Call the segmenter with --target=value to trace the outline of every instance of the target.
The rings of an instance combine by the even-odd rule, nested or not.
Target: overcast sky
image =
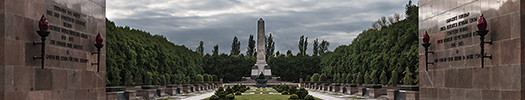
[[[211,53],[214,45],[218,44],[220,53],[230,54],[231,44],[234,36],[238,37],[241,43],[241,53],[245,54],[250,33],[256,37],[256,23],[259,18],[264,18],[266,25],[266,36],[270,33],[273,35],[275,43],[275,50],[284,53],[288,50],[292,50],[295,55],[298,51],[298,42],[301,35],[308,37],[308,45],[307,52],[311,55],[313,42],[316,38],[320,40],[326,40],[330,42],[329,50],[332,51],[340,45],[348,45],[361,32],[366,29],[370,28],[372,23],[382,16],[390,16],[395,13],[404,14],[404,8],[409,0],[108,0],[106,7],[106,15],[109,20],[113,21],[119,26],[126,26],[165,36],[170,41],[178,45],[184,45],[194,51],[198,46],[200,41],[204,41],[204,48],[206,53]],[[413,0],[413,4],[417,4],[417,0]]]

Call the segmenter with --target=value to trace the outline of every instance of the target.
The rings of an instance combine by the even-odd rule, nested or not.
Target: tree
[[[347,74],[346,73],[342,73],[339,81],[341,82],[339,83],[347,83],[347,81],[345,80],[347,80],[346,76],[347,78]]]
[[[310,81],[311,77],[311,75],[307,75],[305,78],[305,81],[308,82]]]
[[[318,73],[314,73],[311,78],[310,80],[313,82],[318,82],[319,80],[319,74]]]
[[[360,84],[359,85],[363,84],[363,76],[360,71],[357,75],[356,80],[356,84]]]
[[[304,41],[304,36],[303,34],[300,38],[298,46],[299,50],[299,51],[298,55],[299,53],[301,56],[304,51],[304,43],[305,39]]]
[[[254,56],[255,54],[255,43],[254,36],[250,34],[249,38],[248,45],[246,53],[247,56]]]
[[[354,80],[352,73],[351,75],[350,73],[346,75],[346,82],[350,84],[352,83],[356,83],[352,81]]]
[[[290,51],[289,49],[286,53],[287,58],[289,56],[293,56],[291,49]]]
[[[266,46],[266,58],[267,60],[270,56],[274,56],[275,44],[273,40],[272,34],[269,34],[269,37],[267,37]]]
[[[372,80],[370,78],[370,76],[368,72],[365,72],[364,77],[363,75],[364,83],[365,84],[369,84],[373,82],[371,82]]]
[[[321,74],[319,77],[319,81],[322,82],[326,82],[327,80],[327,76],[325,74]]]
[[[323,40],[320,45],[319,48],[318,53],[319,51],[319,55],[323,55],[324,53],[328,52],[328,48],[330,44],[328,41],[324,40]]]
[[[396,85],[397,87],[398,79],[398,75],[396,71],[394,70],[393,69],[392,74],[390,80],[388,84],[395,87]]]
[[[218,43],[215,47],[214,45],[214,49],[212,51],[213,55],[215,55],[215,56],[219,54],[219,48]]]
[[[240,53],[240,42],[236,36],[234,36],[233,42],[232,42],[230,55],[239,55]]]
[[[383,85],[387,85],[388,84],[388,80],[386,74],[387,73],[383,70],[380,76],[380,81],[382,82],[379,82]]]
[[[402,73],[405,75],[402,80],[401,80],[404,85],[413,85],[414,79],[412,79],[412,74],[414,74],[410,71],[409,67],[406,67],[405,71]]]
[[[203,45],[204,45],[203,41],[200,41],[200,43],[197,49],[196,50],[200,55],[204,55],[204,49]]]
[[[313,45],[313,54],[311,55],[316,56],[318,56],[319,52],[318,54],[319,47],[319,45],[318,41],[319,43],[318,39],[315,39]]]
[[[378,74],[377,70],[373,70],[371,74],[370,75],[371,82],[372,84],[376,84],[380,83],[380,82],[377,76],[378,76]]]

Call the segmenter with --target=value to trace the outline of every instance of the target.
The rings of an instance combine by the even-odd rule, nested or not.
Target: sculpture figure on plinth
[[[267,87],[267,83],[266,85],[267,81],[267,80],[262,72],[261,73],[257,79],[256,80],[257,84],[256,82],[256,87],[259,88],[264,87],[262,88]]]

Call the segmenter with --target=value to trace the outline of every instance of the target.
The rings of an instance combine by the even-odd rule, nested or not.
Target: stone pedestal
[[[166,91],[167,94],[173,96],[177,94],[177,86],[167,86]]]
[[[406,100],[419,100],[419,91],[406,91]]]
[[[354,94],[358,92],[358,87],[356,86],[348,86],[347,88],[346,86],[347,92],[347,94],[351,94],[350,95]]]
[[[190,88],[191,89],[189,85],[186,85],[182,87],[182,91],[185,93],[190,93],[191,92]]]
[[[340,87],[342,86],[338,85],[333,85],[332,87],[332,91],[330,92],[340,92]]]
[[[149,100],[154,99],[154,95],[155,89],[144,89],[142,90],[137,90],[137,96],[138,96],[144,99]]]
[[[373,98],[379,97],[381,95],[386,95],[387,93],[386,88],[368,88],[368,92],[370,97]]]
[[[397,98],[396,94],[399,92],[398,89],[387,89],[387,100],[395,100],[396,96]]]
[[[323,84],[323,91],[329,91],[330,85],[328,84]]]
[[[342,93],[348,92],[346,90],[346,86],[343,85],[339,87],[339,91],[337,92]]]
[[[106,92],[106,100],[117,100],[118,96],[116,95],[119,93],[115,92]]]
[[[200,91],[201,87],[200,85],[194,85],[194,91]]]
[[[125,90],[125,94],[124,94],[127,100],[136,100],[136,95],[137,93],[136,92],[138,91],[134,90]]]
[[[357,87],[357,91],[356,95],[360,96],[364,96],[364,92],[366,91],[366,87]]]
[[[169,96],[166,94],[166,92],[167,88],[163,87],[159,87],[156,91],[157,94],[161,97]]]

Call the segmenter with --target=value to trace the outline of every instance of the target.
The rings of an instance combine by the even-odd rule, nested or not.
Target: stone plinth
[[[395,95],[399,92],[398,89],[387,89],[387,99],[390,100],[396,100],[394,99],[398,97]]]
[[[370,97],[373,98],[379,97],[381,95],[386,95],[387,93],[386,88],[368,88],[368,92]]]
[[[348,86],[346,87],[347,91],[347,94],[351,94],[350,95],[354,94],[358,92],[358,87],[356,86]]]
[[[183,85],[182,90],[184,93],[190,93],[192,91],[190,89],[192,88],[188,85]]]
[[[195,93],[196,91],[200,91],[201,87],[200,85],[196,84],[195,83],[194,88]]]
[[[340,90],[341,85],[333,85],[332,87],[332,91],[330,92],[342,92],[340,91],[341,89]]]
[[[173,96],[177,94],[177,86],[173,85],[170,85],[166,87],[166,93],[169,95]]]
[[[144,99],[149,100],[153,99],[154,97],[155,89],[144,89],[142,90],[137,90],[137,96],[138,96]]]
[[[329,91],[330,87],[330,85],[325,83],[324,85],[323,83],[323,91]]]
[[[364,94],[366,90],[366,87],[357,87],[357,91],[356,95],[360,96],[364,96],[366,94]]]
[[[419,100],[419,91],[406,91],[406,100]]]
[[[106,99],[109,100],[117,100],[118,96],[117,97],[118,93],[116,92],[106,92]]]
[[[343,85],[339,87],[339,91],[336,92],[343,93],[347,92],[346,88],[347,87]]]
[[[164,97],[169,95],[167,94],[166,93],[167,88],[165,87],[159,87],[156,91],[156,92],[160,97]]]
[[[125,90],[125,93],[124,94],[127,100],[136,100],[136,92],[138,91],[134,90]]]

